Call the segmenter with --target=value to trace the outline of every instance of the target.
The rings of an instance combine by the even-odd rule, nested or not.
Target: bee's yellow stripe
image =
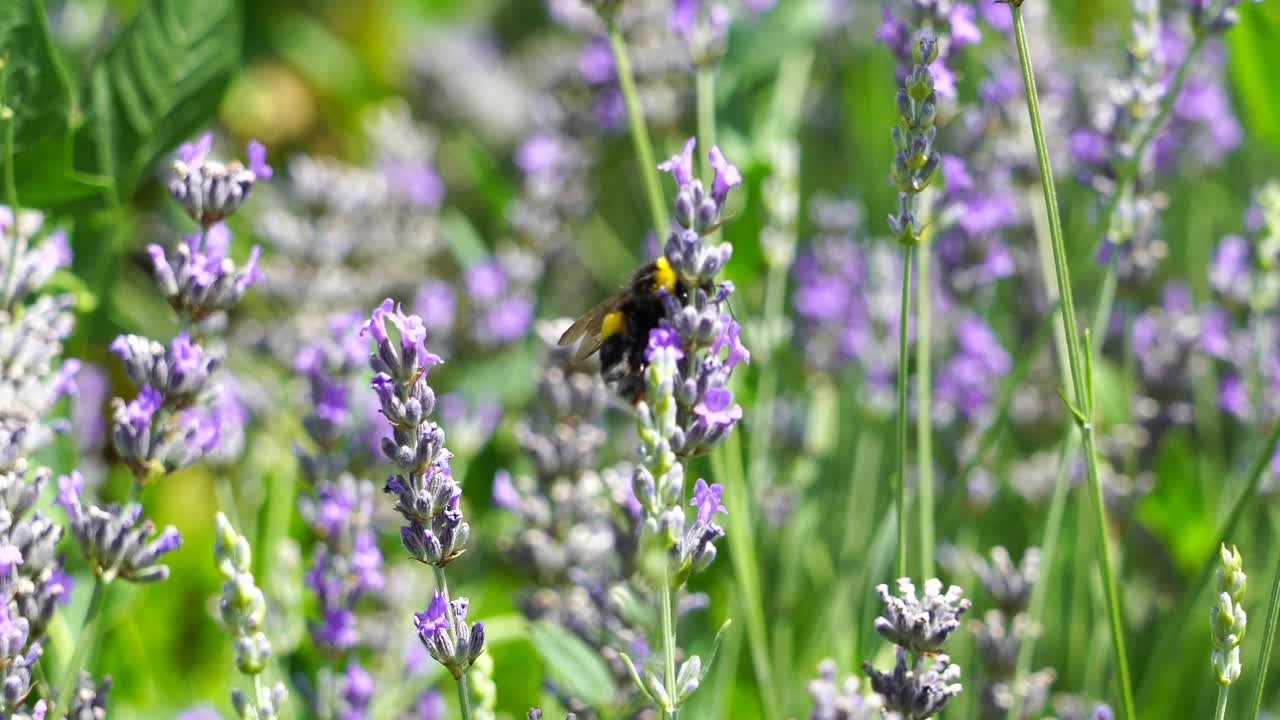
[[[613,312],[606,315],[603,319],[600,334],[601,339],[606,339],[618,334],[623,330],[624,322],[623,314],[620,312]]]
[[[656,291],[660,288],[664,288],[669,292],[675,292],[676,284],[676,273],[671,267],[666,257],[662,256],[657,259],[656,264],[654,290]]]

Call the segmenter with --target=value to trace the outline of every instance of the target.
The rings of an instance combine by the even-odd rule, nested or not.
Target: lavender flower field
[[[1280,718],[1280,403],[1280,1],[1219,0],[0,0],[0,719],[513,720],[1103,720]]]

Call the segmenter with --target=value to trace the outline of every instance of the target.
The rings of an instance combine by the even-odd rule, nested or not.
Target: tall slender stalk
[[[1219,685],[1215,713],[1215,720],[1225,720],[1229,689],[1229,685]]]
[[[676,665],[675,661],[676,639],[675,611],[672,599],[673,590],[670,585],[670,572],[669,563],[663,562],[663,586],[660,592],[661,631],[663,638],[664,672],[664,685],[671,707],[667,709],[667,717],[671,720],[676,720],[678,716],[678,689],[676,685]]]
[[[644,183],[654,229],[659,238],[665,237],[668,230],[666,206],[658,175],[657,165],[640,101],[624,37],[616,22],[610,21],[608,25],[609,37],[619,83],[628,115],[634,148]]]
[[[712,474],[723,483],[726,507],[742,509],[726,515],[727,539],[741,606],[746,615],[746,626],[748,642],[762,706],[767,710],[765,717],[783,717],[773,676],[763,600],[762,584],[760,579],[751,509],[741,454],[740,433],[732,432],[711,454]]]
[[[72,654],[69,659],[55,705],[55,716],[65,715],[69,700],[76,685],[81,664],[96,643],[101,630],[101,616],[106,590],[109,583],[100,577],[95,577],[93,589],[82,627]]]
[[[934,495],[932,464],[930,338],[931,333],[930,280],[930,251],[928,242],[923,242],[916,256],[917,268],[916,284],[917,288],[916,317],[917,336],[916,349],[917,404],[916,413],[918,491],[919,495],[918,514],[920,537],[920,559],[923,579],[934,576],[934,548],[935,544]]]
[[[1094,436],[1094,413],[1092,391],[1092,358],[1081,351],[1060,215],[1049,154],[1045,137],[1024,19],[1020,0],[1013,0],[1011,7],[1016,41],[1031,127],[1035,144],[1053,248],[1056,280],[1062,302],[1062,312],[1070,365],[1074,403],[1072,412],[1076,419],[1085,456],[1096,526],[1099,561],[1102,571],[1112,645],[1119,677],[1122,717],[1126,720],[1135,720],[1132,686],[1125,648],[1122,614],[1110,549]]]
[[[696,72],[695,80],[696,86],[696,106],[698,135],[701,143],[708,149],[716,143],[715,69],[711,67],[699,67]],[[708,157],[704,151],[701,155],[702,176],[707,176],[711,174]]]
[[[908,328],[911,298],[910,293],[913,256],[913,246],[904,246],[901,303],[899,329],[899,356],[897,386],[898,414],[895,501],[897,532],[896,577],[907,577],[906,491],[905,486],[906,461],[908,450],[908,411],[907,390],[908,368]]]
[[[1276,570],[1273,576],[1273,581],[1262,640],[1263,644],[1261,649],[1251,713],[1246,717],[1255,718],[1260,717],[1270,659],[1273,648],[1277,626],[1277,622],[1280,618],[1280,562],[1278,562]]]
[[[443,567],[432,565],[438,589],[443,594],[446,605],[446,612],[451,634],[457,626],[455,613],[448,588],[447,581]],[[457,687],[460,717],[464,720],[470,720],[472,714],[470,706],[470,696],[466,674],[464,673],[455,678]]]

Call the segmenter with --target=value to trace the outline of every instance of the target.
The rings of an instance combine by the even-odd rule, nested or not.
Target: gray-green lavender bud
[[[939,44],[935,38],[926,35],[918,41],[913,51],[914,66],[907,75],[895,98],[898,117],[896,126],[892,129],[891,136],[896,152],[891,167],[891,176],[900,194],[899,213],[889,216],[888,223],[894,238],[906,247],[920,243],[922,237],[912,210],[912,199],[929,186],[938,173],[942,159],[933,147],[936,136],[937,98],[934,87],[934,78],[929,65],[939,54]]]
[[[1243,638],[1247,625],[1247,615],[1241,603],[1246,585],[1247,578],[1244,572],[1242,559],[1235,545],[1229,551],[1224,543],[1220,548],[1220,564],[1217,574],[1218,596],[1210,611],[1211,638],[1213,646],[1211,661],[1219,683],[1225,687],[1238,679],[1241,672],[1241,667],[1239,646]]]
[[[237,668],[243,675],[254,676],[263,672],[271,655],[271,645],[263,630],[267,611],[265,597],[257,586],[251,572],[252,562],[251,548],[246,538],[237,533],[225,515],[219,511],[215,519],[214,559],[219,571],[224,577],[219,604],[219,610],[224,625],[232,637]],[[275,717],[288,694],[282,683],[269,687],[255,683],[259,690],[251,697],[238,688],[233,689],[231,698],[234,709],[242,720],[262,720]]]

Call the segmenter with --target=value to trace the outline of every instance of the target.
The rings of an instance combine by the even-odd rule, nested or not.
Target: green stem
[[[905,476],[906,470],[908,427],[907,389],[908,369],[908,327],[911,299],[910,294],[913,247],[905,246],[903,258],[902,291],[899,330],[899,356],[897,386],[898,414],[896,485],[895,509],[897,526],[896,577],[907,577],[906,502]]]
[[[1267,675],[1277,627],[1277,622],[1280,618],[1280,563],[1278,563],[1273,579],[1272,588],[1268,604],[1267,616],[1262,640],[1263,644],[1259,658],[1252,712],[1246,717],[1257,718],[1261,714]]]
[[[715,76],[715,67],[700,67],[696,73],[696,103],[697,123],[699,139],[705,150],[709,150],[716,142],[716,135]],[[701,154],[702,176],[707,177],[711,175],[710,162],[705,151]]]
[[[1215,712],[1215,720],[1225,720],[1228,696],[1230,685],[1219,685],[1219,688]]]
[[[55,716],[65,715],[64,711],[76,685],[80,666],[95,645],[101,630],[101,613],[108,583],[99,576],[95,578],[93,589],[80,633],[64,674],[64,678],[55,703]]]
[[[1101,288],[1099,292],[1099,300],[1090,330],[1095,337],[1105,338],[1110,324],[1110,320],[1113,308],[1117,285],[1117,276],[1115,263],[1107,264]],[[1098,343],[1099,352],[1103,343]]]
[[[711,454],[712,473],[724,486],[724,501],[727,507],[742,509],[726,515],[727,539],[739,601],[746,615],[747,638],[761,704],[767,711],[764,717],[782,717],[770,659],[767,627],[763,602],[764,595],[760,578],[751,508],[741,456],[741,440],[738,432],[733,432]]]
[[[916,373],[918,386],[916,416],[917,440],[917,471],[919,475],[919,500],[920,558],[922,570],[921,580],[934,577],[934,548],[935,544],[934,495],[932,463],[930,341],[930,249],[927,243],[922,245],[916,256],[917,267],[916,280],[917,287],[916,318],[917,337],[916,348]]]
[[[660,592],[661,598],[661,630],[663,638],[664,670],[664,683],[670,706],[667,710],[667,717],[673,720],[677,719],[678,711],[677,705],[678,701],[676,683],[676,664],[675,660],[676,642],[675,610],[672,600],[673,589],[670,585],[670,574],[669,561],[663,563],[663,585]]]
[[[260,705],[263,694],[263,690],[261,677],[261,673],[256,673],[251,675],[252,689],[253,696],[251,701],[252,707],[260,713],[261,709]]]
[[[444,595],[450,634],[457,627],[455,614],[450,595],[445,574],[443,568],[432,565],[438,590]],[[460,713],[461,720],[470,720],[471,714],[469,690],[465,672],[455,678],[458,692]]]
[[[624,38],[616,23],[609,22],[609,36],[619,82],[628,114],[633,143],[648,198],[653,226],[659,238],[665,238],[667,231],[666,205],[659,180],[657,166],[639,98]]]
[[[1081,415],[1077,420],[1087,466],[1090,491],[1092,497],[1098,543],[1098,558],[1103,576],[1111,638],[1120,682],[1122,719],[1135,720],[1132,688],[1125,648],[1122,614],[1107,532],[1104,502],[1095,447],[1092,387],[1092,360],[1081,353],[1061,222],[1052,169],[1043,127],[1024,20],[1020,4],[1011,4],[1015,35],[1026,94],[1029,118],[1035,143],[1053,247],[1056,278],[1062,302],[1062,312],[1071,371],[1075,411]]]

